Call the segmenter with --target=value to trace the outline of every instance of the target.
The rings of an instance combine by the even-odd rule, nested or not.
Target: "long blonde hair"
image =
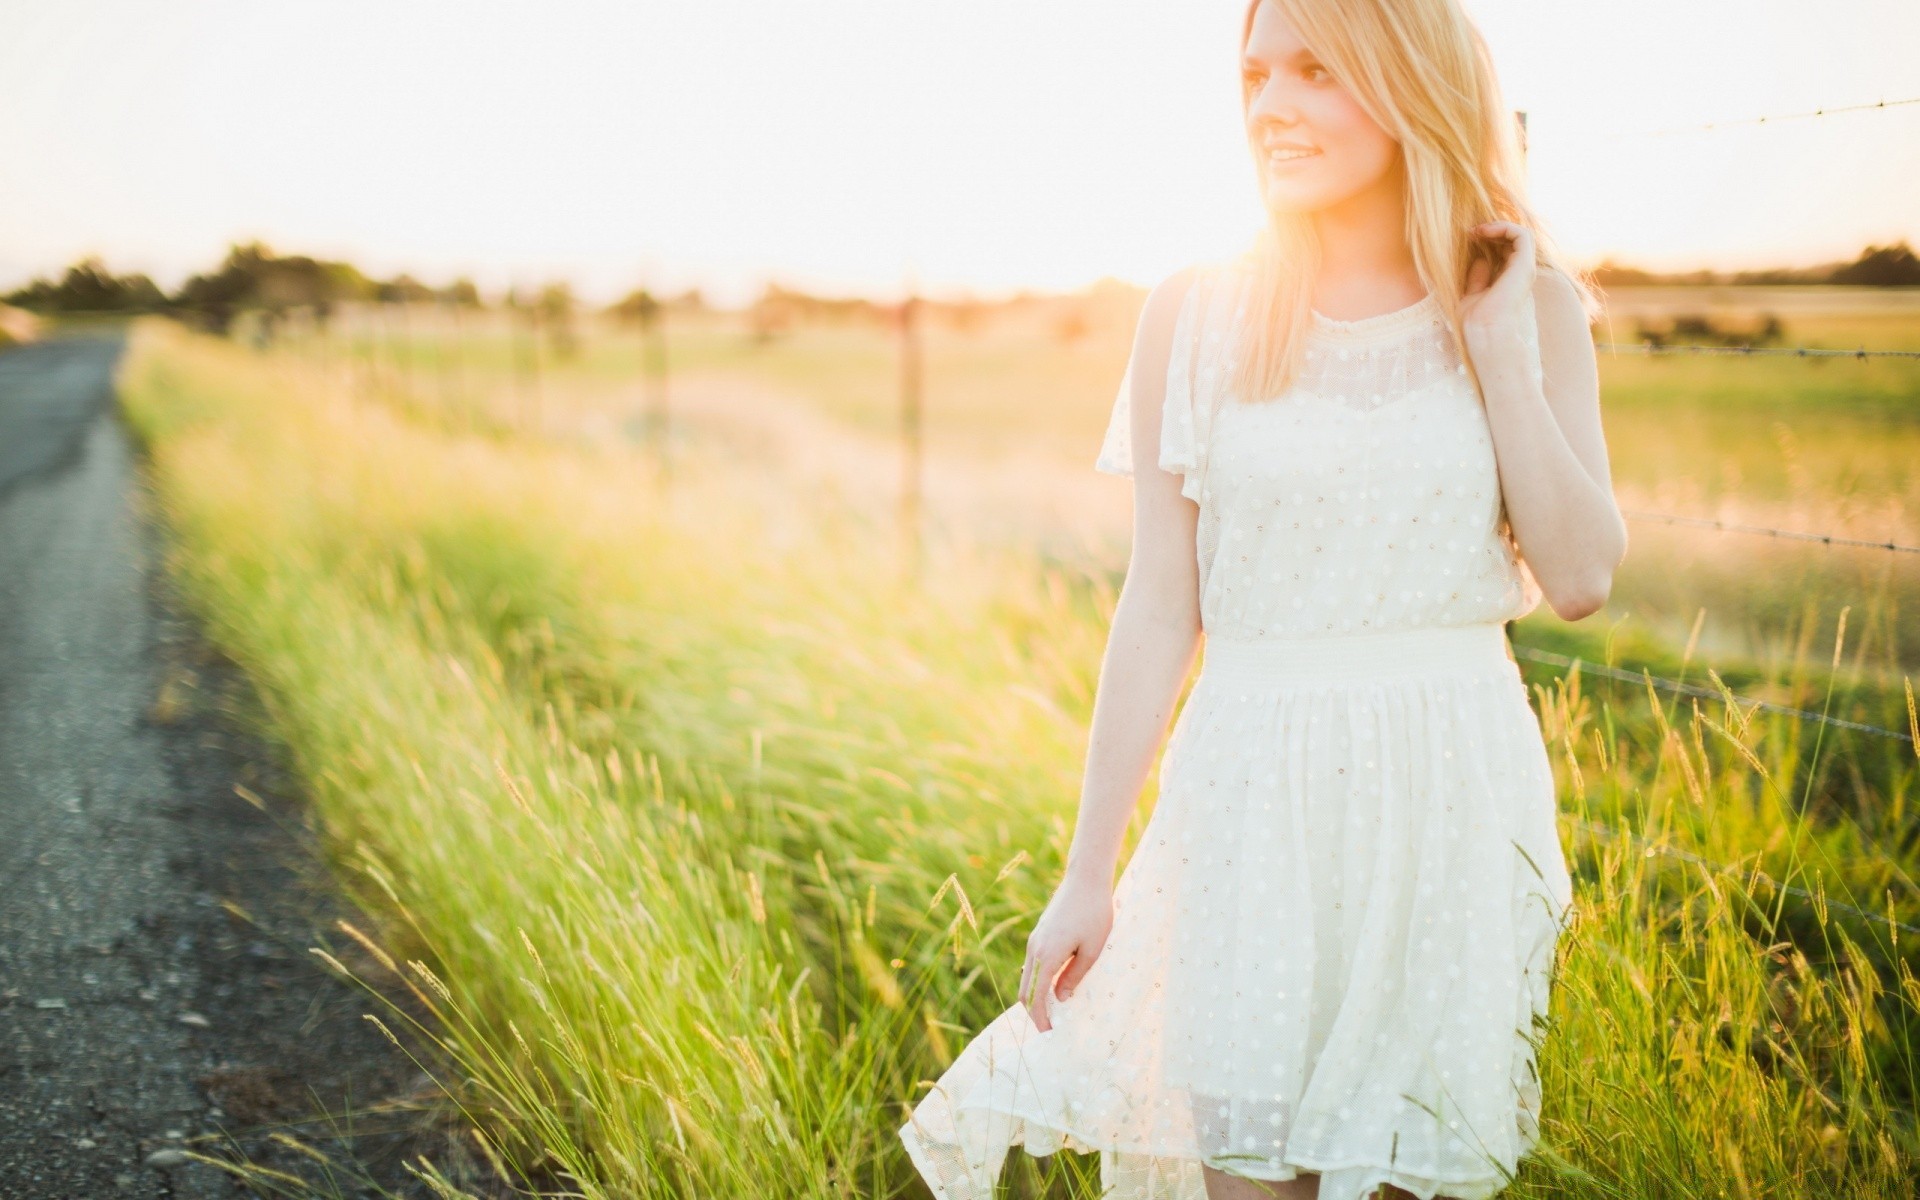
[[[1301,39],[1377,125],[1398,141],[1406,179],[1405,234],[1423,282],[1435,298],[1477,389],[1480,383],[1465,349],[1460,312],[1466,272],[1474,248],[1470,228],[1488,220],[1507,220],[1534,232],[1536,268],[1558,270],[1573,283],[1590,322],[1602,311],[1598,293],[1588,278],[1567,264],[1525,198],[1524,166],[1514,120],[1507,112],[1486,43],[1457,0],[1249,0],[1239,45],[1243,55],[1259,3],[1278,4]],[[1295,377],[1311,322],[1311,294],[1321,263],[1319,238],[1310,218],[1269,212],[1269,220],[1243,259],[1249,271],[1241,344],[1228,389],[1241,399],[1270,399],[1284,391]]]

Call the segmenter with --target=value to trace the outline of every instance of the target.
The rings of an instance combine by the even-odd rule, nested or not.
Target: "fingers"
[[[1482,239],[1483,251],[1490,259],[1503,265],[1518,255],[1524,255],[1530,260],[1532,256],[1532,231],[1511,221],[1492,221],[1473,226],[1470,232],[1474,237]],[[1505,246],[1498,245],[1505,241]]]
[[[1514,232],[1509,250],[1496,286],[1503,286],[1513,303],[1520,303],[1530,286],[1535,265],[1532,232],[1520,226],[1513,226]]]
[[[1022,997],[1037,1028],[1043,1031],[1050,1029],[1050,1006],[1053,980],[1066,956],[1063,952],[1029,952],[1027,969],[1023,976]]]
[[[1466,290],[1469,294],[1477,292],[1485,288],[1489,275],[1489,267],[1487,261],[1483,258],[1476,257],[1470,262],[1467,273]]]
[[[1059,997],[1064,1000],[1070,998],[1078,984],[1091,968],[1096,957],[1080,951],[1076,951],[1062,974],[1056,987]]]
[[[1504,240],[1511,244],[1505,250],[1508,257],[1523,253],[1531,256],[1534,237],[1530,229],[1522,225],[1505,221],[1493,221],[1474,226],[1471,231],[1473,235],[1492,241]]]
[[[1054,998],[1054,981],[1067,957],[1067,953],[1057,953],[1040,960],[1041,973],[1036,986],[1036,996],[1040,1005],[1041,1018],[1038,1024],[1042,1030],[1051,1029],[1051,1011]]]
[[[1523,225],[1508,221],[1490,221],[1473,226],[1470,231],[1484,250],[1477,250],[1468,266],[1466,291],[1470,294],[1489,287],[1500,294],[1499,304],[1506,304],[1510,295],[1530,287],[1534,255],[1532,231]],[[1497,270],[1492,264],[1498,261]]]

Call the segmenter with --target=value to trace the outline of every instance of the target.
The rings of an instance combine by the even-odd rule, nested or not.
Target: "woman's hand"
[[[1462,298],[1462,323],[1467,336],[1478,339],[1502,329],[1520,330],[1528,316],[1535,279],[1535,240],[1530,229],[1508,221],[1491,221],[1475,227],[1470,231],[1477,239]],[[1498,276],[1493,276],[1498,262]]]
[[[1018,991],[1036,1026],[1044,1032],[1051,1028],[1049,1008],[1054,995],[1053,982],[1058,975],[1058,996],[1066,1000],[1093,964],[1104,947],[1113,923],[1112,888],[1086,876],[1068,873],[1044,911],[1029,938]]]

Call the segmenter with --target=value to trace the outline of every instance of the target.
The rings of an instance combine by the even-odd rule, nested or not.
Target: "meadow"
[[[922,566],[905,570],[895,509],[900,482],[892,334],[854,321],[805,325],[763,341],[722,315],[672,325],[667,477],[661,476],[638,335],[595,325],[565,359],[497,322],[347,314],[326,338],[295,335],[259,349],[144,320],[123,369],[123,405],[146,444],[174,571],[217,642],[257,683],[264,724],[306,781],[342,882],[363,908],[370,1006],[435,1070],[489,1154],[530,1187],[591,1197],[922,1196],[893,1130],[968,1035],[1009,1003],[1027,931],[1051,892],[1071,830],[1087,721],[1126,549],[1127,483],[1091,471],[1138,298],[1108,292],[1078,311],[1040,303],[1002,318],[926,329],[926,510]],[[1545,1144],[1514,1181],[1514,1197],[1910,1196],[1920,1161],[1915,778],[1914,743],[1581,672],[1528,667],[1555,764],[1580,916],[1564,940],[1544,1052]],[[1601,362],[1616,475],[1627,506],[1919,542],[1920,363],[1619,358]],[[1911,733],[1913,568],[1896,556],[1636,525],[1634,556],[1607,613],[1573,629],[1539,613],[1518,624],[1515,642],[1706,684],[1709,664],[1739,693]],[[1794,343],[1920,347],[1912,317],[1841,311],[1792,315]],[[1009,1196],[1097,1196],[1097,1162],[1067,1154],[1008,1160]]]

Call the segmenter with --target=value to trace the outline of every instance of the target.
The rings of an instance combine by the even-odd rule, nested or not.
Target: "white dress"
[[[1112,1200],[1206,1200],[1201,1163],[1270,1181],[1318,1171],[1320,1200],[1359,1200],[1387,1181],[1424,1198],[1493,1196],[1537,1140],[1541,1095],[1535,1071],[1556,944],[1573,908],[1548,758],[1502,628],[1539,600],[1505,527],[1489,426],[1432,295],[1394,312],[1342,323],[1316,313],[1302,377],[1280,400],[1257,406],[1221,401],[1246,266],[1235,260],[1200,266],[1177,319],[1158,458],[1198,506],[1203,667],[1166,743],[1154,812],[1116,885],[1110,938],[1071,999],[1052,1001],[1053,1027],[1043,1034],[1017,999],[963,1049],[898,1133],[938,1200],[987,1200],[1010,1148],[1099,1152],[1104,1195]],[[1123,379],[1096,469],[1131,475],[1127,381]]]

